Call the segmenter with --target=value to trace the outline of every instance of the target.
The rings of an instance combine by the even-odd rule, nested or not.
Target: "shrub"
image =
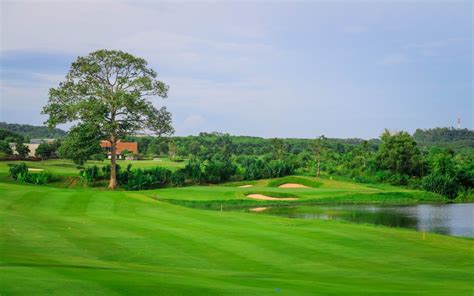
[[[88,184],[92,184],[94,183],[101,178],[99,169],[100,168],[95,165],[94,166],[85,168],[80,171],[80,177]]]
[[[229,161],[211,160],[205,165],[204,174],[205,181],[212,183],[218,183],[228,181],[231,177],[236,171],[236,167],[233,163]]]
[[[460,188],[457,181],[454,177],[448,175],[436,174],[431,174],[425,177],[424,177],[422,181],[422,185],[423,189],[443,195],[450,199],[454,199],[457,195]]]
[[[163,187],[170,184],[172,179],[172,173],[169,169],[158,167],[151,169],[139,169],[131,171],[132,170],[128,171],[128,179],[124,186],[127,190],[141,190],[158,188]]]
[[[49,172],[45,172],[44,170],[43,172],[37,173],[28,173],[23,176],[25,176],[25,180],[22,181],[25,182],[34,184],[39,185],[44,185],[49,183],[52,179],[52,174]]]
[[[181,169],[172,173],[170,177],[170,185],[174,186],[179,187],[183,186],[185,183],[186,175],[184,170],[182,169]]]
[[[10,176],[15,180],[17,180],[20,174],[21,175],[28,174],[28,168],[26,164],[25,163],[21,163],[12,166],[9,171],[10,172]]]
[[[19,163],[21,164],[13,165],[10,169],[10,176],[15,180],[26,183],[30,183],[38,185],[44,185],[48,183],[52,180],[52,174],[48,172],[43,171],[38,173],[29,173],[28,168],[25,163]]]

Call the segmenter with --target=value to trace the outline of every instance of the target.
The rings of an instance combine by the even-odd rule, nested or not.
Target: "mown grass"
[[[39,169],[43,169],[59,176],[77,176],[79,172],[79,169],[76,164],[69,160],[59,159],[50,159],[52,160],[36,161],[0,161],[0,175],[4,175],[8,174],[8,171],[11,166],[22,162],[26,163],[29,168]],[[158,160],[118,160],[117,162],[122,168],[126,168],[128,164],[132,164],[132,168],[149,168],[159,166],[171,169],[177,169],[185,166],[187,162],[175,162],[165,158],[161,158]],[[110,160],[106,160],[102,161],[88,161],[84,166],[91,166],[96,165],[100,167],[110,164]]]
[[[298,295],[469,295],[473,293],[474,261],[474,240],[429,234],[425,238],[416,231],[330,221],[300,220],[230,211],[205,211],[201,209],[225,209],[244,206],[289,205],[320,203],[390,203],[445,202],[444,198],[431,193],[396,188],[391,186],[375,188],[361,184],[332,180],[312,180],[321,183],[318,188],[288,189],[269,187],[270,183],[282,180],[260,180],[249,183],[254,187],[237,188],[250,182],[206,186],[193,186],[144,191],[110,191],[103,188],[63,188],[23,184],[0,178],[0,295]],[[50,167],[58,176],[73,177],[70,162],[48,161],[44,167]],[[261,201],[245,197],[252,192],[278,197],[297,197],[298,201]],[[5,164],[0,162],[0,172],[5,173]]]
[[[209,199],[209,190],[216,190],[210,199],[237,200],[236,195],[245,194],[245,190],[222,187],[198,187],[135,192],[118,192],[89,189],[66,189],[22,184],[0,183],[0,291],[2,295],[276,295],[436,295],[469,295],[473,293],[474,261],[474,241],[429,233],[423,241],[421,234],[415,231],[327,221],[288,219],[277,217],[234,212],[205,211],[183,207],[160,201],[160,196],[173,196],[178,199],[191,193],[188,201]]]

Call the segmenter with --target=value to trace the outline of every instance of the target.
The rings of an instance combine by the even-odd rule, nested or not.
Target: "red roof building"
[[[116,155],[120,157],[121,155],[122,157],[122,152],[126,150],[134,154],[138,154],[138,146],[137,142],[123,142],[119,140],[116,145]],[[101,148],[102,148],[106,151],[108,155],[110,159],[111,151],[111,145],[110,141],[104,140],[100,143]]]

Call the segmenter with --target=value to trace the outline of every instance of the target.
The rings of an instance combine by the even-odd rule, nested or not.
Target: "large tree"
[[[143,130],[160,135],[171,134],[175,131],[171,126],[171,116],[164,106],[158,110],[148,98],[157,97],[167,98],[168,86],[157,79],[157,73],[148,67],[147,62],[143,59],[121,51],[111,50],[98,50],[84,57],[78,57],[71,67],[64,81],[56,88],[51,88],[49,92],[49,102],[43,109],[43,113],[49,115],[47,122],[49,127],[68,122],[77,122],[97,128],[111,144],[111,170],[109,188],[113,189],[117,187],[116,168],[116,145],[118,140],[127,135]]]

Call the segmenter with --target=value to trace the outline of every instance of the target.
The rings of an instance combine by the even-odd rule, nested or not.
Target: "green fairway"
[[[0,175],[6,175],[10,166],[16,164],[23,162],[26,163],[29,168],[42,169],[61,176],[78,176],[79,170],[75,164],[71,160],[57,159],[50,159],[52,160],[36,161],[0,161]],[[185,166],[187,162],[174,162],[166,158],[162,158],[155,160],[118,160],[117,163],[124,168],[131,163],[133,168],[147,168],[159,166],[165,167],[171,169],[177,169]],[[96,165],[100,167],[104,166],[110,163],[109,159],[102,161],[87,161],[86,166]]]
[[[221,212],[188,208],[160,201],[160,197],[178,200],[237,200],[245,198],[245,191],[260,190],[276,192],[284,189],[266,187],[269,181],[257,181],[255,188],[238,188],[227,186],[200,186],[136,192],[115,192],[93,189],[67,189],[0,182],[0,211],[1,223],[0,260],[1,264],[0,295],[151,295],[279,295],[395,295],[402,294],[425,295],[472,295],[474,271],[474,240],[430,234],[423,241],[421,233],[415,231],[329,221],[315,221],[291,219],[237,212]],[[303,198],[330,197],[333,192],[373,193],[381,190],[355,184],[326,180],[319,188],[288,190]]]

